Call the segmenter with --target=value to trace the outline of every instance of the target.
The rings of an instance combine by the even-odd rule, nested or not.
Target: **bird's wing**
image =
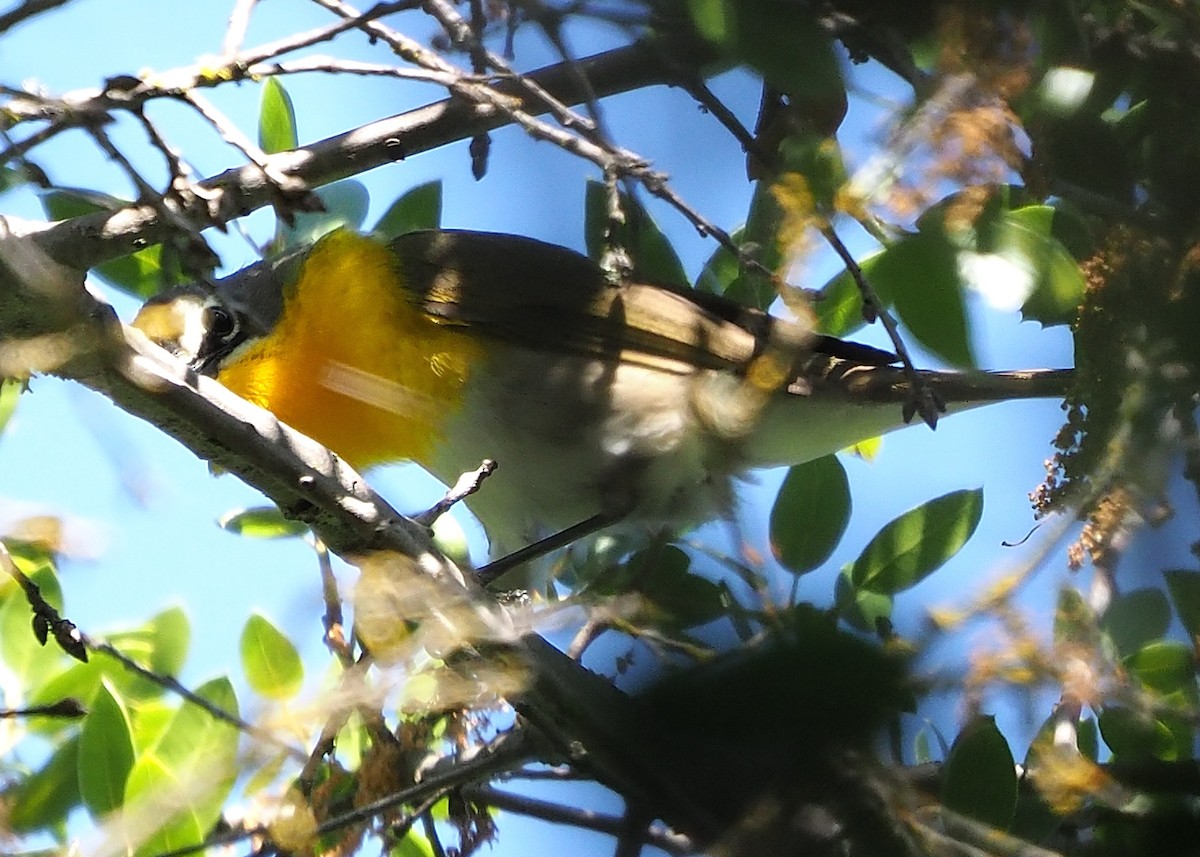
[[[451,324],[469,325],[490,336],[534,348],[567,349],[580,353],[659,363],[664,369],[703,368],[745,371],[755,359],[773,347],[802,348],[817,339],[798,323],[785,322],[720,297],[655,285],[610,283],[599,266],[585,257],[567,249],[519,236],[460,231],[430,231],[405,234],[392,242],[405,288],[412,291],[429,317]]]

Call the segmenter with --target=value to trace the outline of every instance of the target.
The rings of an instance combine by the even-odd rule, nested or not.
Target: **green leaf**
[[[156,244],[126,256],[103,263],[93,268],[92,272],[108,285],[141,300],[145,300],[163,289],[181,282],[182,274],[177,264],[170,263],[164,256],[162,245]],[[42,206],[52,220],[65,220],[101,211],[113,211],[130,206],[129,201],[88,190],[59,188],[41,193]]]
[[[881,631],[884,624],[890,622],[893,609],[893,599],[890,595],[859,588],[851,581],[849,566],[839,574],[835,586],[835,602],[839,616],[852,626],[866,632],[873,633]]]
[[[639,201],[624,192],[618,196],[625,223],[617,225],[613,243],[623,247],[631,254],[633,266],[632,277],[648,282],[684,287],[690,285],[679,257],[664,234]],[[609,194],[604,184],[589,180],[585,195],[585,241],[589,257],[600,261],[606,248],[605,233],[609,226],[608,213]]]
[[[970,341],[970,331],[959,273],[957,249],[940,230],[930,230],[904,239],[888,247],[871,268],[870,282],[891,295],[898,315],[915,338],[926,348],[957,367],[970,368],[976,365]]]
[[[1190,646],[1174,642],[1159,641],[1148,644],[1124,660],[1124,665],[1147,687],[1164,694],[1170,694],[1195,684],[1194,672],[1195,668],[1193,651]]]
[[[770,515],[770,533],[772,553],[783,566],[794,573],[801,574],[817,568],[829,558],[848,526],[852,503],[848,480],[844,468],[835,454],[791,467],[777,496]]]
[[[218,520],[218,525],[229,532],[249,538],[264,539],[290,538],[307,534],[310,530],[306,524],[286,518],[277,506],[259,506],[228,512]]]
[[[439,179],[412,188],[399,197],[387,210],[372,229],[374,233],[385,240],[389,240],[412,231],[440,228],[441,224],[443,197],[443,184]]]
[[[129,811],[139,813],[158,823],[154,829],[146,832],[141,842],[134,842],[136,857],[147,857],[194,847],[203,842],[208,830],[204,818],[192,807],[193,793],[197,790],[204,791],[210,782],[199,779],[194,771],[177,772],[151,752],[138,758],[128,778],[125,804]],[[207,776],[209,772],[203,769],[200,775]],[[219,815],[219,809],[213,820]]]
[[[0,379],[0,435],[4,432],[16,408],[19,397],[25,386],[24,382],[18,379]]]
[[[149,663],[150,669],[160,674],[171,676],[178,675],[186,659],[190,642],[190,623],[183,608],[176,606],[162,610],[147,623],[151,644]]]
[[[863,313],[863,303],[860,289],[849,270],[844,270],[819,289],[820,297],[814,304],[817,320],[817,329],[830,336],[843,337],[863,327],[866,323]],[[884,292],[888,284],[877,279],[874,270],[887,251],[880,250],[857,261],[866,279],[873,286],[884,305],[890,305],[890,299]]]
[[[40,769],[21,780],[5,797],[10,810],[5,822],[13,833],[23,834],[46,829],[65,821],[69,812],[80,804],[79,747],[80,738],[74,735],[58,747]]]
[[[1166,725],[1147,714],[1118,706],[1107,706],[1099,713],[1098,722],[1101,735],[1114,756],[1122,760],[1153,758],[1167,760],[1176,758],[1175,739]]]
[[[1070,586],[1063,586],[1058,593],[1054,622],[1054,641],[1056,645],[1074,644],[1089,647],[1098,644],[1094,614],[1078,589]]]
[[[129,720],[119,696],[110,684],[104,681],[92,701],[80,733],[78,768],[80,792],[84,804],[94,817],[98,818],[122,806],[127,778],[134,763],[134,751]]]
[[[1167,632],[1171,617],[1166,596],[1159,590],[1146,588],[1125,593],[1113,601],[1104,615],[1101,624],[1102,631],[1110,638],[1117,653],[1122,656],[1129,655],[1137,651],[1147,644],[1162,639]]]
[[[951,492],[908,511],[885,526],[872,540],[850,569],[850,579],[856,588],[891,595],[909,588],[942,565],[961,549],[974,532],[982,515],[983,497],[981,488]]]
[[[954,742],[943,772],[942,802],[949,809],[1002,830],[1007,829],[1013,818],[1018,796],[1018,783],[1014,759],[1005,739],[990,716],[982,716],[965,727]]]
[[[156,812],[161,826],[137,847],[137,855],[150,855],[199,844],[220,816],[221,808],[237,776],[237,753],[238,731],[234,726],[216,719],[204,709],[185,701],[174,714],[156,745],[137,759],[126,783],[125,808],[132,812]],[[197,688],[196,693],[217,707],[233,715],[238,713],[236,696],[228,680],[221,677]]]
[[[744,250],[749,250],[755,262],[767,271],[779,275],[788,262],[783,253],[779,232],[784,218],[784,212],[767,182],[757,182],[752,196],[746,223],[738,238],[739,245]],[[750,267],[739,274],[725,290],[726,297],[748,306],[766,310],[778,296],[778,286],[772,277]]]
[[[388,849],[388,857],[432,857],[435,853],[429,840],[417,826],[410,826],[403,836]]]
[[[697,279],[695,286],[697,290],[717,294],[723,294],[728,290],[738,277],[740,272],[740,266],[736,255],[723,245],[719,245],[709,258]],[[734,241],[739,241],[739,235],[736,231],[732,236]]]
[[[689,0],[689,10],[697,30],[725,54],[752,67],[774,86],[788,95],[814,98],[840,91],[842,85],[840,69],[829,38],[821,27],[814,12],[806,6],[781,0]]]
[[[303,667],[298,653],[292,642],[267,619],[255,612],[248,620],[241,635],[240,650],[243,667],[250,685],[256,692],[273,699],[284,699],[293,696],[299,689],[303,681]]]
[[[1180,569],[1163,571],[1172,602],[1180,620],[1190,638],[1194,641],[1200,638],[1200,572]]]
[[[321,200],[325,210],[317,212],[302,212],[295,215],[292,226],[280,223],[275,241],[275,250],[281,251],[287,248],[312,244],[322,236],[340,228],[357,230],[361,228],[369,208],[369,192],[363,184],[354,180],[343,180],[316,190],[316,194]]]
[[[1064,219],[1064,215],[1052,206],[1036,205],[1007,212],[1002,219],[1000,252],[1017,265],[1030,271],[1033,277],[1033,290],[1022,307],[1023,319],[1039,321],[1045,326],[1073,323],[1083,298],[1085,284],[1082,273],[1075,259],[1054,235],[1054,221]]]
[[[619,587],[618,591],[637,592],[644,600],[643,609],[649,609],[649,621],[686,628],[704,624],[721,616],[726,608],[721,586],[690,572],[691,558],[675,545],[655,545],[638,552],[629,558],[622,571],[627,584]]]
[[[54,674],[66,658],[53,638],[44,646],[38,642],[33,629],[33,613],[22,591],[8,575],[3,575],[0,581],[5,584],[6,596],[0,604],[0,655],[19,681],[34,685],[42,676]],[[31,545],[9,541],[5,544],[14,563],[40,590],[43,598],[57,610],[62,611],[62,595],[52,555]]]
[[[268,154],[272,154],[295,149],[298,144],[298,138],[295,111],[291,98],[282,84],[272,76],[264,82],[261,96],[258,135],[259,147]]]

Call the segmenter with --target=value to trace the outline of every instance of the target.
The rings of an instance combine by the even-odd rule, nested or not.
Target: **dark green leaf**
[[[639,201],[622,192],[619,197],[624,223],[617,225],[613,243],[626,249],[632,257],[633,278],[648,282],[687,287],[689,283],[679,257],[663,233]],[[589,257],[599,261],[607,247],[605,232],[610,226],[608,215],[609,194],[604,184],[590,180],[587,185],[585,197],[585,241]]]
[[[1181,623],[1193,641],[1200,639],[1200,572],[1179,569],[1163,571],[1170,596]]]
[[[266,539],[288,538],[305,535],[310,530],[305,524],[286,518],[277,506],[263,506],[244,509],[227,513],[217,521],[220,527],[230,532],[249,538]]]
[[[1098,720],[1101,735],[1112,754],[1122,760],[1153,758],[1168,760],[1176,758],[1174,736],[1164,724],[1147,714],[1118,706],[1106,706],[1100,713]]]
[[[94,817],[98,818],[119,808],[123,804],[126,781],[134,762],[134,752],[129,721],[123,705],[113,687],[105,682],[93,698],[81,729],[78,760],[79,787],[83,802]]]
[[[41,768],[21,780],[6,797],[10,808],[6,823],[14,833],[22,834],[45,829],[63,822],[70,811],[80,804],[79,746],[80,738],[76,736],[68,739],[58,747]]]
[[[1146,588],[1125,593],[1113,601],[1104,615],[1100,628],[1111,640],[1118,655],[1123,656],[1136,652],[1148,643],[1162,639],[1166,634],[1170,621],[1170,608],[1165,595],[1159,590]]]
[[[957,367],[969,368],[975,365],[958,264],[958,250],[940,230],[930,230],[901,240],[887,248],[878,258],[871,270],[870,282],[890,295],[900,318],[920,343],[934,353]]]
[[[251,615],[243,629],[240,641],[240,652],[243,667],[250,685],[256,692],[273,699],[285,699],[295,695],[303,681],[303,667],[298,653],[292,642],[267,619],[256,612]]]
[[[628,560],[625,570],[630,585],[628,591],[640,593],[651,612],[649,619],[661,622],[665,620],[682,628],[693,627],[713,620],[723,613],[725,605],[720,586],[690,572],[691,560],[687,554],[674,545],[658,545],[640,551]]]
[[[273,77],[267,79],[263,86],[260,108],[258,135],[260,149],[269,154],[296,149],[298,140],[295,110],[289,94],[279,81]]]
[[[942,801],[947,808],[1004,831],[1012,821],[1018,794],[1018,782],[1014,760],[1007,743],[991,717],[983,716],[967,725],[955,740],[943,772]]]
[[[937,569],[959,551],[976,529],[982,515],[983,497],[981,488],[952,492],[930,501],[905,513],[888,524],[875,536],[852,566],[850,577],[856,588],[891,595],[909,588]]]
[[[772,551],[777,560],[790,571],[801,574],[815,569],[827,560],[840,540],[848,524],[851,508],[851,495],[845,470],[835,454],[791,467],[773,506],[770,517],[770,534]]]
[[[435,180],[412,188],[399,197],[388,209],[375,225],[372,231],[379,237],[389,240],[412,231],[428,229],[436,229],[441,226],[443,187],[441,180]]]
[[[689,0],[689,10],[697,30],[724,53],[736,60],[749,64],[774,86],[788,95],[809,98],[827,96],[842,89],[840,69],[830,41],[813,11],[802,5],[779,0]]]

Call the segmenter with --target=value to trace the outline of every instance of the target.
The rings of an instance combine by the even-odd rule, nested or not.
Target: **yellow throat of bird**
[[[220,367],[217,378],[227,388],[273,413],[289,425],[325,444],[357,468],[388,461],[425,459],[436,444],[442,424],[461,406],[473,362],[484,357],[484,348],[463,329],[434,321],[420,311],[403,285],[403,264],[385,244],[341,229],[320,240],[308,254],[295,281],[286,287],[281,315],[271,332],[234,352]]]

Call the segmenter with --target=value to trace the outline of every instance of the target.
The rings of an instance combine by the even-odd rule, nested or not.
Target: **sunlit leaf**
[[[298,142],[295,110],[290,96],[276,77],[270,77],[264,82],[261,96],[258,135],[259,145],[264,152],[271,154],[296,149]]]
[[[891,595],[857,587],[851,580],[848,567],[839,574],[835,584],[835,601],[839,616],[852,626],[866,632],[874,633],[890,622],[893,610],[893,599]]]
[[[982,515],[983,495],[981,489],[955,491],[916,507],[890,522],[875,536],[852,566],[850,578],[856,588],[884,594],[893,594],[909,588],[937,569],[959,551],[975,531]]]
[[[770,533],[772,554],[789,571],[799,574],[816,569],[827,560],[840,540],[849,521],[852,502],[846,473],[837,456],[830,455],[790,468],[773,506],[770,516]]]
[[[1084,292],[1083,275],[1075,259],[1054,235],[1054,222],[1066,216],[1053,207],[1044,205],[1022,207],[1004,214],[1000,251],[1028,269],[1032,278],[1030,295],[1023,303],[1022,314],[1025,319],[1038,321],[1044,325],[1069,324],[1075,320]]]
[[[1007,829],[1013,818],[1018,792],[1018,783],[1014,759],[1007,742],[991,717],[984,716],[977,718],[966,726],[955,740],[943,770],[942,802],[949,809],[1002,830]]]
[[[5,583],[5,596],[0,605],[0,655],[14,675],[24,682],[35,683],[43,676],[54,674],[57,665],[65,662],[62,650],[52,638],[44,647],[37,639],[32,626],[34,614],[23,592],[7,574],[0,577],[0,583]],[[44,599],[61,612],[62,608],[62,595],[52,556],[31,544],[8,542],[7,546],[13,562],[39,589]]]
[[[294,644],[265,617],[257,613],[251,615],[243,629],[240,641],[240,649],[242,664],[250,686],[261,695],[277,699],[289,698],[298,691],[303,681],[303,666]]]
[[[439,228],[441,224],[443,191],[443,184],[439,179],[412,188],[396,199],[374,226],[372,231],[381,238],[390,239],[413,231]]]
[[[228,531],[248,538],[263,539],[287,538],[305,535],[310,530],[305,524],[286,518],[277,506],[259,506],[228,512],[218,520],[218,525]]]
[[[403,836],[388,849],[388,857],[434,857],[435,852],[429,840],[417,826],[410,826]]]
[[[236,777],[236,755],[239,732],[233,725],[216,719],[206,710],[184,701],[171,719],[157,744],[139,757],[130,773],[126,787],[125,804],[130,811],[156,812],[157,831],[147,831],[147,839],[137,847],[137,855],[150,855],[177,848],[189,847],[200,842],[220,815],[222,805]],[[211,681],[196,689],[196,693],[218,708],[236,716],[238,712],[236,695],[226,678]]]
[[[3,433],[14,413],[21,393],[24,387],[24,382],[14,379],[1,379],[0,384],[0,434]]]
[[[134,762],[134,751],[129,720],[123,705],[111,685],[103,683],[91,702],[80,733],[78,768],[80,791],[83,802],[95,817],[100,817],[118,808],[123,804],[126,781]]]

